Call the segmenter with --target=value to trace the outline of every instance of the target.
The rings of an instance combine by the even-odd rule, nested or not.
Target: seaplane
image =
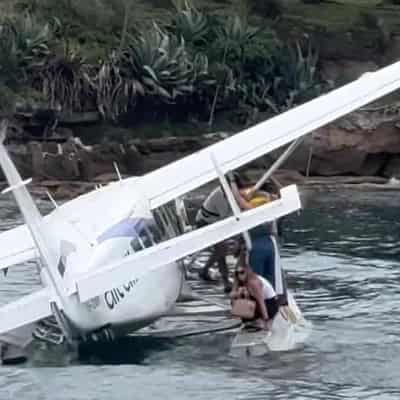
[[[223,240],[239,235],[260,224],[275,220],[302,208],[296,184],[281,188],[279,198],[250,210],[240,211],[226,178],[229,173],[274,150],[287,147],[283,155],[272,167],[277,168],[306,134],[400,88],[400,62],[363,75],[359,79],[194,153],[170,164],[141,176],[122,178],[60,205],[51,198],[54,208],[48,215],[41,215],[27,188],[31,180],[22,179],[7,151],[5,144],[7,125],[4,121],[0,129],[0,165],[9,185],[2,193],[12,192],[25,223],[0,234],[0,270],[35,259],[42,286],[40,289],[2,306],[0,310],[0,339],[2,360],[18,358],[18,352],[34,340],[38,327],[46,321],[57,326],[68,343],[113,339],[139,330],[170,314],[175,307],[185,282],[184,258]],[[178,198],[215,179],[222,185],[232,209],[232,216],[203,228],[179,231],[175,226],[174,218],[180,211]],[[302,314],[290,294],[289,305],[297,316]],[[284,327],[280,320],[277,338]],[[274,335],[266,341],[274,342]]]

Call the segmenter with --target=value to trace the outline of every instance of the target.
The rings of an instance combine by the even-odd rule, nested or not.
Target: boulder
[[[390,154],[400,154],[400,131],[397,125],[397,115],[389,118],[387,114],[380,118],[375,114],[374,118],[368,117],[366,113],[361,113],[352,114],[348,119],[339,121],[317,130],[311,135],[306,138],[284,165],[285,168],[297,170],[305,175],[311,157],[309,168],[310,175],[326,176],[351,174],[356,175],[373,175],[381,173]],[[282,150],[273,153],[275,160]]]
[[[385,166],[382,175],[388,178],[392,178],[393,177],[399,179],[400,177],[400,155],[394,155],[396,156],[391,156]]]
[[[378,66],[375,62],[371,61],[338,60],[328,60],[322,62],[321,67],[321,75],[325,80],[334,82],[336,86],[337,85],[341,85],[352,81],[358,79],[362,75],[367,72],[372,72],[377,70]]]

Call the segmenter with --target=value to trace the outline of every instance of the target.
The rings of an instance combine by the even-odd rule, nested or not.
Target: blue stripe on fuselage
[[[145,218],[126,218],[109,228],[98,237],[97,241],[99,244],[107,240],[119,237],[133,237],[138,236],[138,234],[143,227],[146,222]]]

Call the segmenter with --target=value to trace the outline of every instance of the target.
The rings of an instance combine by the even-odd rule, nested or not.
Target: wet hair
[[[275,183],[271,180],[269,180],[263,184],[261,188],[261,190],[263,190],[271,194],[278,194],[278,196],[280,192],[279,188],[276,183]]]
[[[246,181],[243,176],[242,176],[238,173],[237,172],[233,172],[232,175],[233,180],[237,186],[239,188],[237,189],[242,189],[249,185]]]

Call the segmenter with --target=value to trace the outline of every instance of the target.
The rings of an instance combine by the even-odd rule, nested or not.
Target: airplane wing
[[[50,316],[52,313],[50,305],[51,297],[50,288],[46,287],[23,297],[15,301],[0,307],[0,335],[1,335],[42,319]]]
[[[365,74],[355,81],[320,97],[243,131],[233,136],[148,174],[144,175],[143,182],[152,210],[157,207],[216,178],[217,172],[211,158],[212,154],[223,173],[234,170],[274,150],[371,102],[399,88],[400,84],[400,61],[375,72]]]
[[[78,278],[75,289],[69,294],[78,293],[80,301],[84,302],[103,293],[109,289],[111,281],[114,286],[121,285],[132,279],[132,276],[138,277],[162,266],[183,258],[188,255],[247,230],[266,221],[270,221],[297,210],[301,207],[299,195],[295,184],[281,189],[281,198],[262,206],[243,212],[238,216],[234,216],[163,242],[159,244],[143,250],[130,256],[125,257],[117,262],[95,271],[90,272]],[[131,269],[134,264],[134,271]]]
[[[61,205],[50,214],[43,218],[46,224],[55,219],[60,219],[70,223],[75,227],[82,240],[93,242],[97,234],[103,230],[107,223],[111,223],[118,218],[113,214],[107,215],[107,210],[110,210],[109,205],[115,202],[115,197],[120,198],[132,198],[124,195],[126,191],[132,192],[134,183],[137,178],[129,178],[124,180],[123,185],[119,185],[114,182],[101,190],[97,191],[93,191],[78,197]],[[31,234],[26,224],[21,225],[4,232],[0,232],[0,271],[14,265],[38,258],[38,252]],[[123,217],[129,208],[130,204],[120,208]],[[103,218],[98,218],[100,214]]]
[[[2,233],[0,233],[0,270],[16,264],[21,263],[36,258],[37,254],[35,246],[31,235],[28,229],[25,225],[22,225]]]

